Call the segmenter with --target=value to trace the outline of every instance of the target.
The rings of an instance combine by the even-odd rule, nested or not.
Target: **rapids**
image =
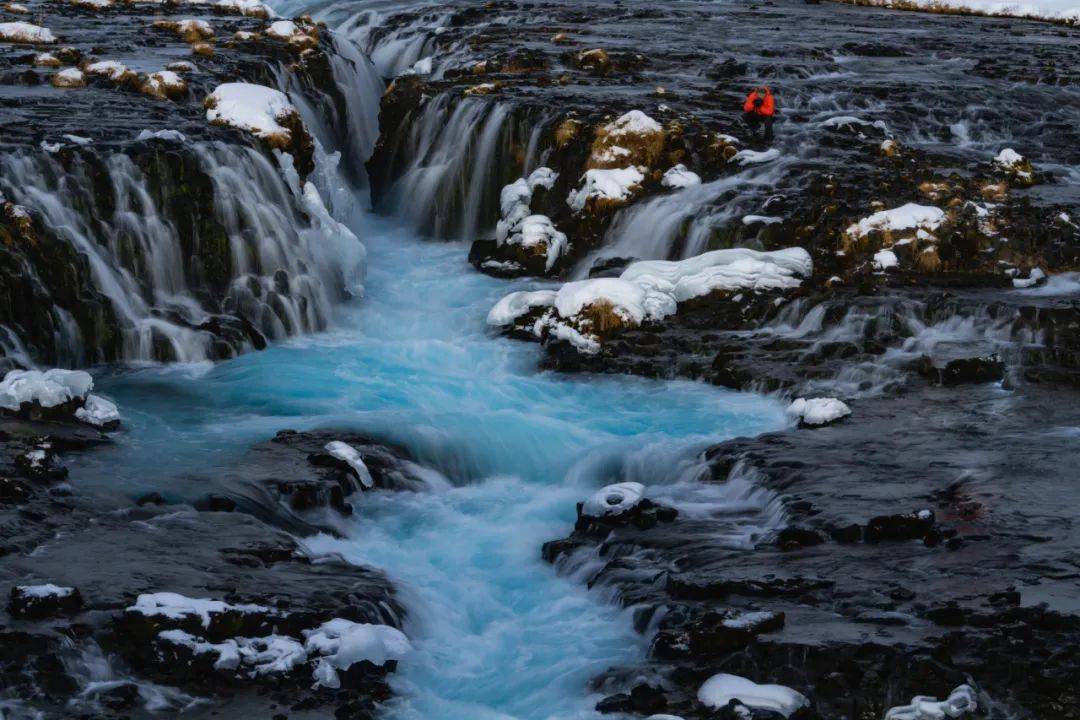
[[[130,368],[98,376],[98,388],[122,406],[126,427],[114,448],[87,457],[72,474],[79,487],[131,495],[166,485],[177,498],[192,498],[214,489],[214,481],[247,446],[284,428],[346,427],[404,444],[417,458],[442,472],[425,493],[372,493],[352,498],[358,512],[343,527],[345,538],[308,538],[311,553],[338,553],[353,562],[383,567],[403,589],[415,654],[402,663],[395,681],[401,693],[391,717],[460,720],[590,717],[596,698],[588,696],[587,680],[608,666],[643,658],[645,649],[628,613],[541,562],[539,545],[564,533],[573,521],[575,504],[603,484],[624,478],[645,481],[651,494],[690,512],[716,517],[718,542],[742,546],[782,520],[773,497],[747,483],[697,488],[695,452],[707,442],[784,427],[786,421],[778,401],[692,383],[609,377],[565,377],[536,371],[536,347],[493,337],[483,322],[488,308],[512,286],[469,270],[464,245],[424,242],[395,222],[367,216],[355,230],[369,248],[368,296],[342,306],[332,331],[287,342],[222,363]]]

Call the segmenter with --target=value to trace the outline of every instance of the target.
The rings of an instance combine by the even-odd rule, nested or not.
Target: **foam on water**
[[[695,453],[708,441],[780,428],[786,423],[779,402],[688,382],[664,382],[614,377],[569,377],[536,371],[537,346],[493,337],[483,322],[488,309],[504,293],[519,287],[471,271],[464,245],[423,242],[397,226],[370,217],[358,232],[370,249],[367,297],[343,308],[334,331],[286,343],[221,364],[131,368],[98,378],[98,389],[121,404],[126,428],[115,447],[87,459],[72,478],[82,487],[134,493],[168,488],[175,497],[192,498],[214,489],[213,480],[251,444],[285,428],[341,427],[405,444],[418,459],[439,469],[451,482],[428,493],[371,493],[353,498],[357,509],[346,539],[317,537],[306,540],[311,553],[338,553],[354,562],[383,567],[401,587],[410,618],[406,629],[417,647],[394,678],[402,697],[391,707],[393,717],[460,720],[592,717],[595,698],[588,698],[588,679],[609,666],[644,656],[644,647],[627,614],[541,562],[540,544],[569,532],[576,503],[600,486],[628,474],[649,484],[649,492],[677,504]],[[687,498],[696,513],[717,512],[718,537],[745,540],[746,503],[765,508],[772,498],[742,491],[730,504],[741,520],[724,520],[726,497],[722,491]]]

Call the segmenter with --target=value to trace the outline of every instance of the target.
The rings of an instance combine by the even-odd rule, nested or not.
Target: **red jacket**
[[[770,90],[766,87],[760,89],[764,90],[764,96],[760,95],[759,89],[753,90],[747,97],[744,103],[743,108],[744,112],[751,113],[769,118],[775,114],[775,103],[774,98]],[[760,106],[755,107],[755,100],[759,97],[763,97]]]

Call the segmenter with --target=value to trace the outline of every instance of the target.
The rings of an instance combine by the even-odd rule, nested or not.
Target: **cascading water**
[[[8,198],[34,210],[46,226],[88,263],[92,286],[105,298],[116,318],[120,339],[114,348],[95,345],[100,339],[77,335],[78,326],[58,314],[56,346],[62,348],[83,348],[74,361],[90,362],[111,359],[196,361],[231,353],[215,347],[216,335],[206,328],[213,314],[237,313],[269,339],[323,329],[331,307],[349,286],[343,279],[356,277],[363,254],[357,240],[312,222],[301,212],[304,199],[295,197],[283,175],[267,156],[251,148],[210,142],[184,146],[212,186],[213,208],[178,208],[167,216],[164,205],[183,193],[159,188],[168,178],[154,177],[124,153],[78,155],[68,164],[47,153],[5,155],[0,173],[0,187]],[[57,305],[53,314],[75,310]],[[240,349],[252,345],[249,339],[240,342]],[[103,176],[109,185],[94,182]]]

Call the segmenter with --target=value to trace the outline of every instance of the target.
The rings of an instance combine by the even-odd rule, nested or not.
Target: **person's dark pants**
[[[773,128],[774,118],[771,116],[764,116],[752,112],[744,113],[743,118],[753,136],[762,131],[762,140],[768,142],[773,139]]]

